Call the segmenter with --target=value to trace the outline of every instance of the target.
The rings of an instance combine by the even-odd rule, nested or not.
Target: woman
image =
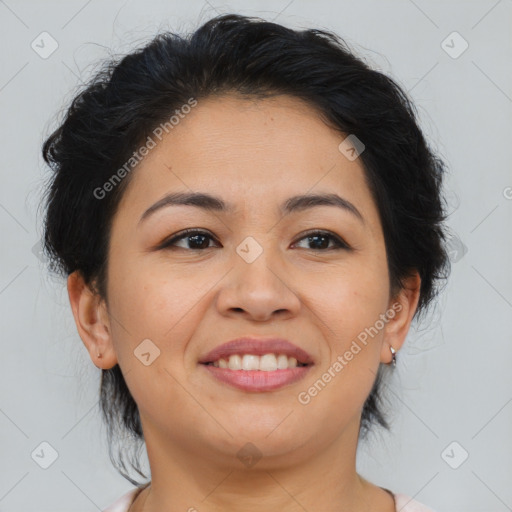
[[[61,126],[44,142],[44,158],[55,171],[46,194],[45,249],[55,269],[67,276],[69,298],[77,328],[94,364],[102,370],[101,399],[114,465],[136,487],[106,510],[121,512],[263,510],[272,511],[431,511],[407,495],[372,484],[356,472],[356,447],[374,423],[389,429],[380,401],[380,381],[392,370],[413,319],[424,313],[438,291],[436,284],[448,274],[441,189],[444,164],[427,146],[408,98],[394,81],[362,63],[335,34],[316,30],[296,31],[258,19],[226,14],[209,21],[187,39],[166,32],[120,61],[109,63],[73,101]],[[116,460],[113,446],[123,432],[146,444],[152,479],[143,485],[127,475],[122,447]],[[143,476],[136,461],[131,464]]]

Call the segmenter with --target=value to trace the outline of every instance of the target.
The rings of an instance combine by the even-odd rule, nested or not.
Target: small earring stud
[[[395,349],[391,346],[390,345],[390,349],[392,356],[392,360],[391,365],[392,363],[393,367],[396,367],[396,353]]]

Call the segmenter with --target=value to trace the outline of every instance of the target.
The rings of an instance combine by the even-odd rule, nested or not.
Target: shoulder
[[[110,506],[103,510],[103,512],[127,512],[131,504],[137,495],[142,489],[138,487],[135,487],[120,497],[113,503]]]
[[[432,509],[421,503],[415,500],[411,497],[405,494],[401,493],[394,493],[395,500],[396,506],[396,512],[437,512]]]

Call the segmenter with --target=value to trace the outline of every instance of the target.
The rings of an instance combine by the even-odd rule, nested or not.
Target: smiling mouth
[[[220,358],[214,361],[200,363],[209,366],[237,371],[237,370],[252,371],[261,371],[265,372],[281,370],[286,370],[301,367],[310,366],[309,364],[299,361],[294,357],[281,354],[268,353],[260,356],[253,354],[233,354],[228,357]]]
[[[291,385],[305,377],[311,370],[313,363],[306,363],[298,361],[295,357],[284,354],[276,354],[268,353],[261,356],[250,354],[233,354],[228,357],[227,355],[214,361],[206,361],[198,363],[216,380],[226,385],[237,388],[245,392],[261,393],[275,391],[285,386]]]

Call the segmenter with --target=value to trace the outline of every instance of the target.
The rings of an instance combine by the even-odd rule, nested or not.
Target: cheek
[[[117,268],[111,275],[112,283],[111,291],[113,305],[112,314],[114,318],[112,335],[115,348],[128,387],[138,406],[148,415],[154,415],[163,408],[169,411],[186,407],[190,398],[175,381],[186,383],[187,377],[183,360],[186,346],[198,323],[197,315],[202,313],[199,302],[204,295],[204,289],[192,285],[189,278],[171,277],[139,265],[136,271],[126,263]],[[149,364],[144,363],[143,353],[150,353],[146,360]],[[164,414],[161,419],[163,422],[171,420]]]
[[[137,263],[131,264],[127,261],[116,267],[111,276],[111,302],[120,318],[131,326],[130,332],[147,335],[161,336],[172,327],[174,318],[182,315],[190,299],[195,298],[194,289],[188,282],[188,286],[178,278],[171,278],[169,274],[160,273],[155,265],[151,268]]]
[[[199,278],[188,275],[159,271],[156,265],[145,267],[141,264],[132,267],[126,263],[121,265],[112,273],[111,302],[112,315],[114,319],[113,339],[118,355],[128,369],[132,366],[131,360],[137,347],[146,339],[150,340],[159,348],[162,357],[155,361],[163,365],[164,360],[178,362],[183,360],[186,346],[200,322],[200,317],[204,315],[205,287]],[[135,365],[139,362],[134,359]]]
[[[331,289],[324,301],[328,310],[325,323],[329,325],[330,330],[325,330],[326,339],[331,339],[329,359],[322,366],[320,378],[326,384],[319,395],[317,407],[327,407],[332,409],[333,428],[347,421],[352,414],[359,414],[366,399],[371,390],[378,368],[380,357],[380,343],[384,331],[380,315],[385,313],[388,302],[387,272],[382,270],[382,265],[378,262],[369,262],[359,266],[354,266],[351,272],[333,281]]]
[[[326,334],[327,338],[336,338],[336,347],[341,350],[354,339],[366,328],[372,326],[379,318],[379,314],[384,313],[388,302],[388,290],[387,273],[378,265],[371,265],[366,262],[330,272],[322,282],[321,288],[316,285],[316,291],[312,290],[309,292],[311,307],[325,322]]]

